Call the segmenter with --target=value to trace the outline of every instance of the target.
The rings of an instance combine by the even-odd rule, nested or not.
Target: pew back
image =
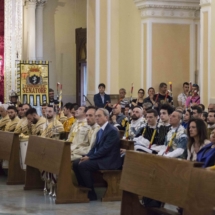
[[[126,154],[120,185],[120,187],[123,191],[123,198],[121,208],[121,214],[126,215],[151,214],[149,215],[158,214],[154,211],[160,211],[142,207],[138,201],[137,195],[143,196],[184,208],[184,215],[194,215],[210,214],[215,203],[212,199],[215,199],[215,183],[211,181],[215,178],[215,173],[207,172],[201,169],[195,168],[192,162],[174,159],[148,154],[137,152],[128,151]],[[198,210],[201,204],[202,211]],[[196,205],[192,203],[196,201]],[[205,198],[203,201],[201,197]],[[137,202],[132,203],[133,200]],[[207,207],[207,213],[205,213]],[[136,194],[136,197],[133,195]]]
[[[60,167],[65,147],[68,145],[70,146],[70,142],[64,142],[59,140],[55,140],[51,139],[32,136],[30,136],[29,139],[29,143],[27,151],[25,163],[34,168],[41,169],[42,167],[42,170],[53,173],[58,175],[60,171]]]
[[[9,161],[8,171],[7,184],[9,185],[24,184],[25,174],[25,172],[21,169],[20,164],[20,156],[19,158],[20,151],[20,147],[19,136],[16,134],[9,132],[0,131],[0,159]]]
[[[26,190],[42,188],[44,183],[41,179],[41,171],[45,171],[49,173],[57,174],[57,183],[56,198],[55,203],[57,204],[77,202],[89,202],[87,197],[87,193],[89,189],[81,189],[77,187],[72,183],[71,165],[70,154],[71,156],[70,146],[70,142],[66,142],[52,139],[39,137],[35,136],[30,136],[29,140],[26,158],[25,162],[27,166],[26,171],[26,178],[25,185],[24,189]]]

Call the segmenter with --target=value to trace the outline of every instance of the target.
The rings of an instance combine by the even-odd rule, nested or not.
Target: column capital
[[[26,5],[29,7],[29,6],[32,7],[36,7],[37,1],[38,0],[25,0]]]
[[[158,18],[173,18],[192,19],[199,18],[200,16],[200,9],[199,0],[134,0],[134,2],[138,8],[141,12],[141,17],[144,18],[142,19],[151,17]],[[201,0],[204,1],[212,1],[210,0]]]
[[[42,7],[46,4],[47,0],[37,0],[37,6],[41,6]]]
[[[202,7],[206,6],[210,6],[212,1],[213,0],[200,0],[200,6]]]

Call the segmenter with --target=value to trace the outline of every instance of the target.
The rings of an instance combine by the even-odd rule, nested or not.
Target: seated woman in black
[[[132,108],[136,107],[137,106],[142,107],[142,106],[144,102],[144,97],[145,93],[144,89],[139,89],[138,92],[138,98],[137,99],[133,99],[132,102]]]
[[[210,139],[211,142],[212,143],[208,144],[201,149],[200,150],[197,154],[197,160],[198,162],[202,162],[204,163],[203,167],[205,168],[209,167],[213,167],[211,168],[214,169],[215,163],[215,129],[211,132]]]

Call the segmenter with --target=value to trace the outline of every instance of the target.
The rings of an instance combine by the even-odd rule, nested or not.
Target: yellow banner
[[[20,97],[21,104],[22,103],[28,103],[32,105],[33,106],[40,106],[44,103],[49,103],[49,66],[48,62],[43,61],[32,61],[30,62],[26,61],[27,62],[20,61],[21,62],[17,64],[17,92]]]

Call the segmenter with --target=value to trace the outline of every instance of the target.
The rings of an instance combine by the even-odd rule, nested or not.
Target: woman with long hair
[[[188,123],[190,120],[192,116],[192,112],[188,109],[189,110],[186,110],[183,116],[183,120],[182,125],[185,129],[187,129]]]
[[[191,119],[188,124],[187,129],[188,141],[188,145],[187,149],[188,153],[187,160],[194,161],[198,160],[197,159],[197,154],[201,148],[210,143],[210,142],[207,138],[207,128],[205,122],[201,119]]]
[[[145,93],[144,88],[143,90],[142,88],[138,90],[138,95],[137,99],[133,99],[132,102],[132,106],[134,107],[138,106],[142,107],[142,106],[144,102],[144,97]]]
[[[215,170],[215,129],[213,129],[210,135],[210,144],[208,144],[205,146],[198,152],[197,157],[197,161],[200,162],[204,162],[203,167],[206,168],[210,169]]]

